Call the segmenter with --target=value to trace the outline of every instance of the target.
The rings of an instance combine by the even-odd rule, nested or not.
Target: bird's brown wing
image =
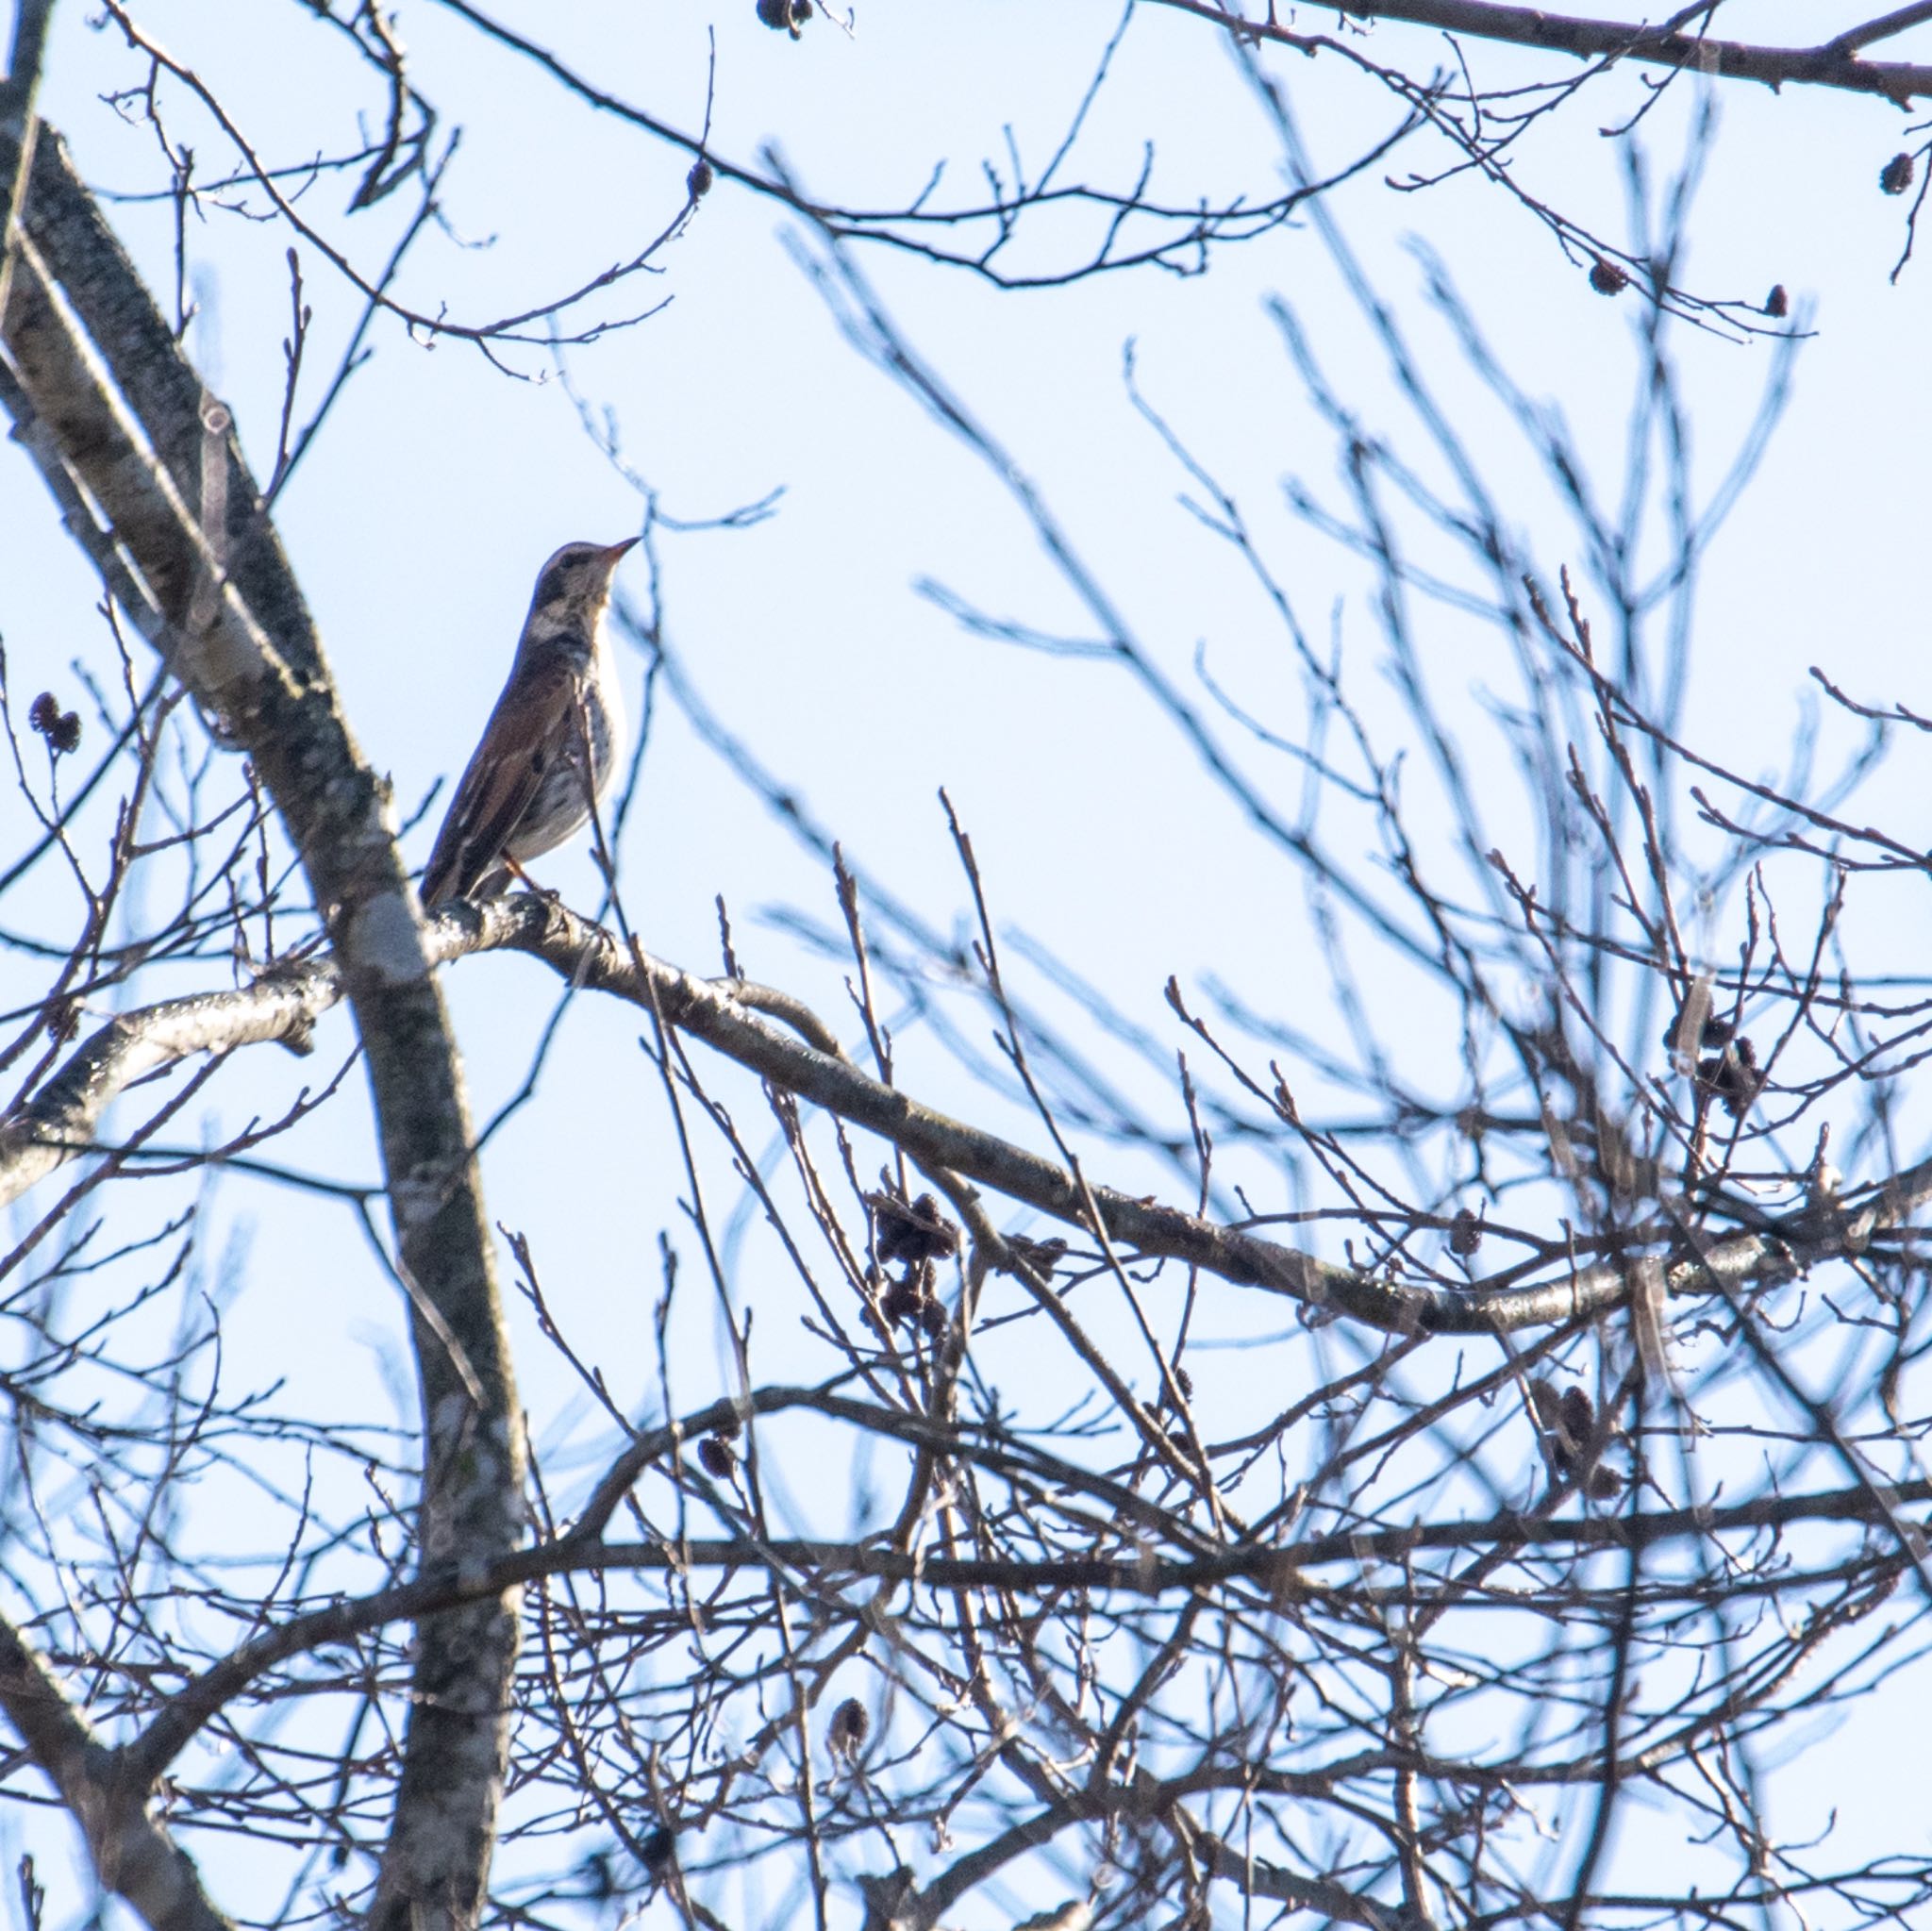
[[[423,878],[421,898],[425,906],[470,893],[496,864],[534,798],[550,762],[571,744],[570,718],[576,702],[577,675],[567,658],[553,655],[534,663],[517,666],[502,692],[455,794]]]

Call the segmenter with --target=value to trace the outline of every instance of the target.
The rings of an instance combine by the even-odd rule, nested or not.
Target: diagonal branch
[[[520,895],[442,908],[424,936],[432,963],[490,950],[516,950],[541,958],[573,985],[649,1009],[773,1084],[888,1140],[928,1168],[947,1170],[1091,1233],[1095,1207],[1109,1238],[1152,1257],[1169,1258],[1395,1333],[1496,1333],[1551,1325],[1624,1306],[1629,1294],[1625,1267],[1608,1259],[1527,1285],[1451,1290],[1338,1265],[1245,1231],[1106,1187],[1087,1189],[1062,1165],[943,1113],[863,1073],[830,1046],[832,1034],[792,997],[739,980],[703,980],[624,944],[612,934],[541,896]],[[95,1143],[95,1130],[109,1100],[134,1077],[182,1055],[275,1040],[300,1049],[315,1019],[341,995],[336,964],[323,957],[270,974],[249,989],[178,1000],[119,1017],[83,1044],[18,1117],[0,1125],[0,1205]],[[1932,1193],[1932,1161],[1893,1175],[1859,1211],[1819,1215],[1809,1208],[1686,1255],[1666,1272],[1670,1293],[1684,1297],[1782,1279],[1827,1258],[1862,1252],[1879,1227],[1905,1223]],[[771,1025],[764,1013],[775,1012],[804,1039]]]
[[[1908,6],[1849,29],[1832,40],[1808,47],[1790,47],[1716,39],[1684,27],[1715,10],[1709,4],[1686,8],[1661,25],[1560,14],[1528,7],[1491,4],[1491,0],[1329,0],[1333,12],[1366,23],[1401,22],[1450,33],[1608,63],[1624,59],[1780,88],[1787,84],[1812,85],[1881,96],[1903,108],[1914,98],[1932,95],[1932,66],[1918,63],[1868,61],[1857,58],[1859,49],[1932,19],[1932,6]],[[1214,0],[1157,0],[1157,4],[1207,20],[1251,40],[1271,41],[1309,52],[1324,44],[1323,39],[1276,25],[1272,5],[1266,19],[1248,18]]]
[[[349,733],[303,595],[235,441],[229,412],[208,394],[70,163],[58,134],[38,127],[9,301],[0,317],[1,396],[80,543],[149,642],[250,758],[284,820],[323,917],[369,1070],[396,1248],[426,1305],[412,1323],[424,1426],[418,1560],[491,1563],[521,1541],[524,1450],[521,1419],[455,1045],[423,943],[419,910],[393,840],[385,790]],[[515,1602],[500,1596],[431,1622],[420,1630],[403,1765],[372,1923],[380,1931],[470,1931],[483,1906],[508,1749],[508,1706],[517,1641]],[[21,143],[0,137],[0,179],[21,167]]]
[[[5,313],[13,258],[13,241],[25,199],[37,124],[34,109],[53,0],[19,0],[15,15],[13,39],[7,75],[0,82],[0,141],[11,144],[12,158],[0,166],[0,313]]]
[[[103,1746],[67,1699],[46,1664],[27,1647],[10,1623],[0,1620],[0,1706],[32,1760],[51,1780],[84,1837],[93,1867],[103,1885],[132,1906],[155,1931],[233,1931],[229,1921],[214,1907],[202,1887],[193,1860],[175,1845],[147,1809],[149,1779],[128,1775],[119,1754]]]

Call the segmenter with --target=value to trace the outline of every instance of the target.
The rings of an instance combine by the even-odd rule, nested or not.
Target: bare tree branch
[[[175,1846],[149,1811],[151,1781],[126,1775],[120,1756],[99,1744],[44,1665],[10,1623],[0,1620],[0,1706],[34,1762],[55,1786],[82,1834],[101,1885],[131,1906],[155,1931],[231,1931],[231,1922],[215,1908],[203,1889],[193,1861]]]
[[[962,190],[921,149],[839,203],[711,148],[748,36],[760,58],[842,59],[841,17],[818,0],[721,9],[701,128],[654,106],[686,79],[553,49],[453,0],[407,49],[380,8],[290,8],[281,31],[334,63],[312,90],[334,144],[183,24],[162,49],[132,6],[89,57],[107,109],[152,151],[116,195],[169,243],[164,316],[54,134],[32,119],[30,49],[0,97],[0,406],[108,593],[71,645],[65,623],[8,639],[0,757],[11,760],[15,849],[0,854],[0,1773],[34,1849],[71,1817],[105,1883],[156,1923],[215,1922],[187,1855],[240,1842],[249,1921],[546,1929],[638,1916],[746,1931],[931,1931],[962,1914],[1039,1931],[1205,1930],[1304,1910],[1374,1930],[1803,1918],[1855,1930],[1910,1919],[1932,1890],[1911,1823],[1791,1842],[1779,1833],[1790,1742],[1846,1712],[1881,1713],[1924,1670],[1931,978],[1916,968],[1896,895],[1923,884],[1924,841],[1862,788],[1922,707],[1827,683],[1767,773],[1745,658],[1690,664],[1711,541],[1754,474],[1809,324],[1783,290],[1717,302],[1678,286],[1720,92],[1676,76],[1752,73],[1710,5],[1652,25],[1568,19],[1470,0],[1341,14],[1123,4],[1064,98],[1052,81]],[[984,757],[1008,792],[1075,744],[1145,786],[1158,858],[1041,789],[1041,865],[1008,879],[941,791],[957,875],[891,876],[805,805],[821,735],[725,714],[742,653],[673,641],[674,543],[748,526],[768,498],[702,524],[675,521],[590,387],[589,357],[564,386],[599,452],[644,504],[622,634],[642,664],[644,717],[623,803],[592,820],[603,901],[593,921],[544,895],[453,903],[424,915],[244,447],[274,448],[271,496],[394,325],[493,345],[613,326],[600,296],[654,260],[722,191],[805,215],[807,265],[850,342],[979,460],[1044,570],[975,595],[975,519],[925,520],[961,547],[914,575],[981,663],[1013,645],[1103,734],[1004,714],[1031,757],[965,741],[885,692],[832,755]],[[1179,493],[1179,578],[1122,551],[1135,504],[1058,499],[857,271],[860,240],[988,284],[1037,286],[1156,264],[1191,279],[1220,244],[1266,234],[1338,291],[1212,371],[1334,459],[1276,488],[1220,475],[1153,323],[1123,379],[1121,425]],[[1341,228],[1332,183],[1408,151],[1469,175],[1627,308],[1627,421],[1604,438],[1614,363],[1592,357],[1589,433],[1505,362],[1447,265],[1417,248],[1427,335],[1412,328]],[[638,943],[626,870],[663,699],[696,727],[676,833],[697,835],[748,800],[806,859],[802,902],[761,908],[749,934],[718,904],[719,977]],[[454,47],[510,77],[489,125],[563,185],[594,252],[533,297],[510,247],[431,282],[478,174],[423,78]],[[1686,141],[1664,175],[1627,128],[1628,231],[1599,237],[1531,183],[1525,134],[1587,89]],[[248,345],[261,417],[239,427],[182,351],[217,266],[235,311],[289,328]],[[488,1125],[468,1120],[438,967],[532,1041]],[[1781,338],[1716,467],[1679,325]],[[1194,922],[1151,927],[1159,965],[1124,984],[1114,921],[1166,921],[1168,884],[1304,914],[1222,957]],[[1911,98],[1867,58],[1932,7],[1868,18],[1820,48],[1745,50],[1817,85]],[[1142,92],[1127,63],[1178,51],[1206,73],[1232,55],[1242,144]],[[1353,159],[1320,175],[1290,105],[1301,55],[1348,90],[1323,115]],[[768,376],[796,383],[810,332],[760,335],[765,351],[708,401],[720,425]],[[1108,878],[1060,931],[1013,928],[1004,892]],[[607,217],[591,131],[664,198]],[[517,1162],[521,1225],[485,1224],[483,1148]],[[341,1045],[320,1076],[247,1047]],[[507,1332],[535,1357],[533,1449]],[[1904,195],[1924,151],[1895,154],[1875,187]]]
[[[58,451],[56,496],[72,503],[71,475],[108,519],[83,547],[113,547],[144,590],[129,611],[166,661],[249,754],[287,823],[327,924],[370,1069],[397,1247],[460,1357],[425,1322],[417,1333],[425,1435],[422,1557],[440,1562],[459,1550],[487,1562],[521,1537],[522,1426],[448,1022],[422,944],[418,912],[388,824],[385,796],[338,711],[318,640],[221,408],[207,396],[67,162],[58,137],[43,129],[36,147],[20,267],[0,336],[40,430],[28,445],[45,466]],[[424,1630],[405,1761],[375,1924],[469,1926],[482,1906],[508,1740],[504,1706],[517,1643],[513,1605],[498,1601]],[[220,526],[204,530],[197,511],[208,464],[225,465]],[[66,323],[71,311],[92,335],[85,346]],[[242,536],[230,570],[228,535],[238,523]],[[475,1409],[471,1386],[484,1388],[487,1407]]]
[[[1396,22],[1606,63],[1625,59],[1781,88],[1787,84],[1810,85],[1882,96],[1901,107],[1932,92],[1932,67],[1915,63],[1866,61],[1857,57],[1862,48],[1932,19],[1932,10],[1922,5],[1906,6],[1807,48],[1788,47],[1715,39],[1687,26],[1718,11],[1712,0],[1684,8],[1661,25],[1570,15],[1479,0],[1335,0],[1332,11],[1365,23]],[[1252,17],[1210,0],[1156,0],[1157,5],[1204,19],[1253,41],[1270,42],[1310,52],[1335,42],[1279,25],[1272,4],[1265,17]]]
[[[889,1140],[923,1165],[956,1174],[1094,1234],[1087,1193],[1076,1177],[1054,1162],[937,1111],[825,1049],[831,1033],[790,998],[735,980],[705,981],[648,957],[546,898],[520,895],[444,909],[428,931],[427,957],[437,962],[485,950],[516,949],[541,958],[576,989],[614,995],[663,1017],[777,1086]],[[1108,1235],[1147,1257],[1183,1260],[1236,1284],[1258,1287],[1397,1334],[1512,1332],[1581,1319],[1627,1303],[1631,1290],[1624,1265],[1612,1261],[1567,1271],[1531,1286],[1452,1289],[1390,1281],[1103,1186],[1091,1190]],[[132,1078],[187,1055],[272,1040],[301,1048],[317,1016],[341,995],[335,963],[323,959],[285,970],[244,990],[185,999],[119,1018],[85,1045],[21,1116],[0,1127],[0,1202],[69,1159],[94,1149],[93,1129],[107,1105]],[[1680,1296],[1787,1278],[1830,1256],[1861,1253],[1880,1227],[1906,1222],[1932,1193],[1932,1161],[1895,1176],[1857,1213],[1817,1216],[1807,1209],[1680,1260],[1665,1275],[1670,1293]],[[761,1005],[809,1029],[816,1040],[789,1038],[758,1017]]]

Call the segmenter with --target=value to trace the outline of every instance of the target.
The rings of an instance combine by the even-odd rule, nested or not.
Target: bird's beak
[[[635,536],[607,547],[601,553],[606,560],[608,572],[613,572],[618,563],[625,553],[637,544],[640,539]]]

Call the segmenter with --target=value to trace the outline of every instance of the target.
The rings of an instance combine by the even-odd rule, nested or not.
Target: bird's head
[[[632,538],[606,546],[584,542],[566,543],[548,559],[539,575],[529,614],[528,630],[544,634],[575,631],[587,636],[592,633],[608,601],[612,576],[619,561],[639,539]]]

